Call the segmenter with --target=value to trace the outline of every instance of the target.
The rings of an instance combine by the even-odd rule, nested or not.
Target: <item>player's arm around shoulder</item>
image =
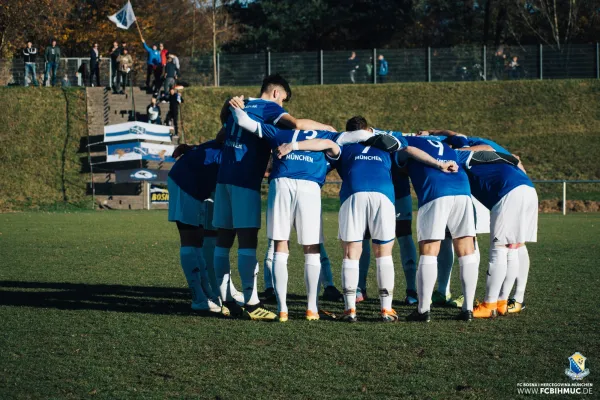
[[[293,151],[299,150],[302,151],[325,151],[328,156],[333,159],[339,158],[341,151],[340,146],[336,143],[329,139],[311,139],[298,142],[284,143],[277,148],[277,156],[281,159]]]
[[[443,172],[450,173],[454,173],[458,172],[458,166],[455,161],[450,160],[448,161],[441,161],[437,160],[428,154],[424,151],[416,147],[411,146],[407,146],[399,150],[404,152],[408,157],[413,159],[424,164],[437,169]]]
[[[291,129],[306,130],[323,130],[333,132],[337,132],[337,130],[331,126],[309,119],[298,119],[286,113],[282,115],[277,122],[277,126],[278,125]]]

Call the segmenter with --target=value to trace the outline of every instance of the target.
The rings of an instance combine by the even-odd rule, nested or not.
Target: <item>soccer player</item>
[[[255,135],[243,134],[243,129],[235,123],[232,116],[228,114],[228,101],[221,111],[222,121],[226,118],[226,137],[217,182],[213,225],[218,228],[217,244],[215,250],[215,269],[217,281],[220,287],[222,297],[227,288],[223,278],[230,273],[229,253],[237,233],[239,243],[238,256],[238,268],[241,278],[245,304],[244,310],[249,318],[256,320],[274,320],[276,315],[262,307],[258,297],[256,281],[258,266],[256,257],[257,237],[261,222],[261,206],[260,189],[262,180],[270,155],[268,144]],[[282,106],[284,101],[289,101],[292,93],[287,81],[277,74],[264,78],[259,99],[250,99],[246,105],[246,112],[254,120],[274,125],[278,124],[287,127],[299,129],[312,129],[335,130],[331,127],[311,120],[297,119],[288,114]]]
[[[467,173],[473,195],[491,211],[490,228],[490,259],[487,277],[485,300],[473,312],[474,318],[488,318],[508,314],[508,301],[511,289],[520,271],[520,259],[529,267],[529,258],[524,243],[537,241],[538,201],[537,194],[532,182],[522,169],[517,166],[521,163],[516,157],[497,152],[495,154],[506,163],[476,163],[472,152],[459,152],[460,162],[467,166]]]
[[[273,281],[278,303],[278,320],[285,323],[288,319],[287,294],[288,275],[287,262],[289,255],[289,248],[288,244],[292,226],[296,228],[298,235],[298,242],[303,246],[305,257],[305,280],[308,295],[307,320],[316,320],[320,319],[317,304],[317,298],[321,268],[320,244],[323,242],[321,220],[321,191],[328,169],[328,162],[325,155],[332,159],[340,154],[340,148],[332,139],[343,138],[346,143],[352,134],[317,130],[306,131],[294,130],[283,130],[270,125],[252,120],[236,101],[232,99],[233,115],[236,124],[244,129],[245,134],[252,133],[266,140],[273,150],[278,150],[278,156],[273,159],[272,169],[269,175],[270,184],[267,211],[267,237],[274,242],[273,267]],[[325,139],[321,143],[326,145],[315,152],[297,151],[300,141],[315,139]]]
[[[341,157],[333,164],[337,169],[343,181],[340,193],[341,208],[339,214],[339,237],[342,241],[344,256],[342,267],[342,282],[345,304],[343,320],[350,322],[356,322],[356,293],[359,277],[359,260],[365,235],[368,229],[373,241],[373,252],[376,258],[377,276],[381,306],[381,316],[383,321],[388,322],[398,321],[398,317],[392,306],[394,283],[394,271],[392,255],[395,232],[394,192],[391,177],[391,167],[392,161],[389,152],[369,145],[357,143],[344,146]],[[425,162],[443,169],[448,168],[448,164],[440,163],[423,152],[413,148],[405,148],[401,138],[397,142],[404,152]],[[345,127],[348,132],[368,129],[366,119],[357,116],[350,119]],[[314,150],[312,144],[315,140],[298,143],[299,149]]]
[[[182,149],[187,150],[175,163],[169,173],[168,186],[170,196],[168,220],[177,224],[181,242],[180,253],[181,266],[192,294],[192,310],[229,315],[229,310],[225,307],[221,307],[219,299],[215,297],[210,286],[207,268],[203,253],[203,244],[205,216],[205,207],[204,200],[210,197],[211,192],[215,190],[217,173],[221,159],[222,143],[213,140],[189,149],[185,147],[179,149],[173,156],[178,156]]]

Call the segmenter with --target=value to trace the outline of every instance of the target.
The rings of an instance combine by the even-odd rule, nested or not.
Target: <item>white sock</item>
[[[331,263],[325,248],[321,242],[320,247],[320,263],[321,267],[320,274],[320,284],[322,284],[324,288],[330,286],[334,286],[333,276],[331,268]]]
[[[499,300],[508,300],[511,291],[516,279],[519,272],[519,248],[515,249],[508,249],[507,262],[507,270],[505,278],[500,291]]]
[[[438,255],[438,264],[437,268],[438,272],[438,286],[437,290],[446,296],[450,294],[450,286],[451,276],[454,260],[454,253],[453,242],[451,238],[442,239],[440,246],[440,251]]]
[[[307,309],[313,312],[318,312],[318,307],[317,303],[319,287],[319,278],[321,271],[321,258],[320,254],[305,254],[304,276],[307,293]]]
[[[203,249],[203,257],[206,263],[207,270],[209,281],[213,294],[217,296],[219,295],[219,288],[216,281],[216,276],[214,266],[214,254],[216,243],[216,237],[205,237],[202,249]]]
[[[472,311],[477,285],[479,265],[476,254],[472,254],[460,257],[459,256],[460,275],[462,288],[464,299],[463,305],[462,307],[463,311]]]
[[[257,264],[256,253],[256,249],[242,248],[238,250],[238,270],[240,275],[243,294],[244,296],[244,303],[248,305],[254,305],[259,303],[259,301],[256,286]]]
[[[268,239],[268,248],[265,257],[263,266],[263,274],[265,289],[273,288],[273,276],[272,272],[273,266],[274,242],[275,241]]]
[[[345,306],[345,310],[356,309],[356,290],[358,286],[359,274],[359,260],[344,259],[342,265],[342,285],[344,296]]]
[[[477,259],[477,264],[480,265],[481,257],[478,241],[479,240],[475,240],[474,243],[474,254],[476,255]]]
[[[416,275],[417,267],[416,262],[417,258],[415,245],[413,240],[412,235],[406,235],[397,238],[400,251],[401,261],[406,281],[406,290],[416,291]]]
[[[523,303],[524,301],[524,295],[526,287],[530,265],[530,260],[527,247],[523,246],[519,248],[519,270],[516,281],[516,288],[514,294],[514,298],[516,302]]]
[[[278,312],[288,312],[287,301],[288,273],[287,263],[289,255],[287,253],[275,252],[273,260],[273,280],[278,306]]]
[[[219,294],[223,301],[232,301],[233,299],[229,290],[230,272],[230,261],[229,256],[230,252],[230,248],[225,248],[216,246],[214,252],[214,265],[216,282],[219,290]]]
[[[211,299],[215,299],[215,296],[210,285],[209,276],[208,274],[206,262],[203,255],[203,247],[194,247],[198,261],[198,265],[199,271],[201,278],[201,283],[204,293],[207,297]]]
[[[196,254],[196,248],[189,246],[180,247],[180,260],[182,269],[192,295],[192,301],[196,303],[203,303],[207,301],[207,298],[204,293],[202,287],[202,283],[199,266],[199,261]]]
[[[365,294],[367,287],[367,277],[370,265],[371,249],[371,239],[364,239],[362,243],[362,252],[359,261],[359,275],[358,288]]]
[[[486,283],[486,292],[484,301],[487,303],[493,303],[497,302],[502,285],[506,276],[507,266],[507,261],[508,249],[504,247],[493,247],[490,251],[490,259]]]
[[[418,312],[423,313],[430,310],[430,304],[437,276],[437,256],[420,255],[417,273],[417,288],[419,304],[418,305]]]
[[[381,309],[392,309],[393,294],[395,279],[393,260],[392,256],[386,256],[384,257],[376,258],[377,274],[377,280],[378,284]]]

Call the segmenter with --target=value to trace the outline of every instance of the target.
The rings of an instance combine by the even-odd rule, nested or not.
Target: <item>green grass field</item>
[[[570,355],[581,351],[592,374],[583,381],[597,384],[600,351],[598,306],[600,214],[540,215],[539,243],[530,245],[532,266],[526,300],[528,307],[522,314],[468,324],[451,320],[456,310],[435,308],[430,325],[404,323],[384,324],[377,322],[378,299],[359,304],[360,323],[350,325],[339,322],[304,322],[303,258],[298,246],[293,246],[290,261],[290,323],[282,324],[198,317],[191,312],[184,279],[178,263],[178,238],[175,227],[166,222],[166,212],[141,212],[16,213],[0,215],[0,399],[127,398],[314,398],[516,399],[518,382],[571,382],[564,372]],[[336,279],[340,276],[341,252],[336,238],[337,216],[332,212],[324,213],[327,243]],[[478,297],[482,297],[487,259],[487,237],[481,237],[482,259]],[[400,301],[404,293],[404,279],[396,249],[396,298]],[[342,303],[322,303],[323,308],[342,312]],[[398,303],[395,307],[403,317],[412,310]],[[454,271],[453,292],[459,292],[458,271]],[[261,230],[260,259],[267,243]],[[369,285],[374,295],[375,277],[371,270]]]

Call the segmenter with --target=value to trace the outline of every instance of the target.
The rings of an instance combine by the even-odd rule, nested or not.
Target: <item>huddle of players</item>
[[[376,261],[382,320],[387,322],[399,320],[392,306],[394,285],[393,244],[397,236],[407,283],[406,303],[417,304],[417,309],[406,318],[411,321],[429,321],[431,301],[438,272],[438,252],[448,234],[458,256],[464,301],[458,319],[486,318],[509,312],[508,297],[519,274],[512,312],[521,310],[529,262],[524,242],[537,240],[537,194],[518,159],[493,142],[461,136],[449,131],[436,132],[435,136],[419,137],[369,128],[364,117],[353,117],[347,122],[346,131],[339,134],[329,126],[311,120],[293,118],[281,106],[292,97],[288,83],[277,74],[264,79],[260,98],[244,101],[242,96],[227,101],[221,112],[223,127],[215,140],[190,148],[186,146],[177,149],[175,153],[183,153],[169,173],[169,221],[176,221],[181,237],[181,264],[193,296],[192,309],[228,315],[245,313],[250,319],[287,321],[287,265],[291,228],[295,227],[305,255],[305,279],[308,300],[306,318],[315,321],[324,316],[318,308],[318,293],[321,280],[331,274],[321,263],[322,254],[321,187],[330,168],[336,168],[343,181],[340,193],[339,234],[343,246],[342,283],[345,310],[341,320],[356,322],[356,302],[365,296],[359,288],[360,262],[366,237],[370,238]],[[278,314],[265,309],[259,300],[256,281],[258,272],[256,250],[261,211],[260,185],[272,153],[273,157],[267,209],[267,233],[272,253],[272,279],[278,305]],[[475,213],[471,195],[491,211],[490,259],[485,302],[474,308],[479,262],[476,240]],[[239,242],[238,263],[243,292],[238,292],[231,283],[229,254],[236,235]],[[418,198],[417,232],[420,255],[417,266],[411,227],[412,207],[409,176]],[[449,271],[446,267],[443,298],[447,301]]]

